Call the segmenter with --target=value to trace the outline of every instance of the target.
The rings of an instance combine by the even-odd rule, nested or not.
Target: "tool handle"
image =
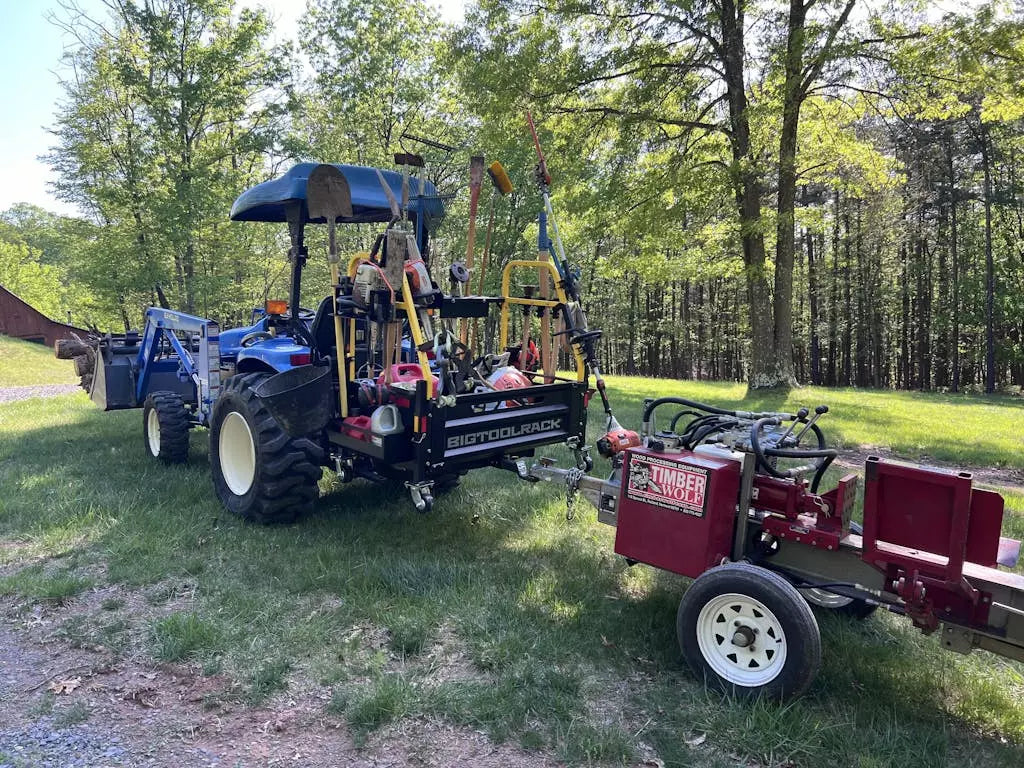
[[[546,162],[539,140],[531,112],[527,111],[526,115],[528,124],[534,143],[538,159],[538,167],[545,184],[550,186],[551,182],[551,177],[547,169]]]

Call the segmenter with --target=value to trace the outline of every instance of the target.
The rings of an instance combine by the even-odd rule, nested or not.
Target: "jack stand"
[[[342,483],[349,483],[354,479],[355,475],[354,470],[350,462],[344,460],[338,456],[334,456],[335,466],[335,471],[337,476]]]
[[[431,492],[433,486],[433,482],[410,483],[405,484],[410,492],[412,500],[418,512],[425,514],[431,512],[434,502],[434,498]]]

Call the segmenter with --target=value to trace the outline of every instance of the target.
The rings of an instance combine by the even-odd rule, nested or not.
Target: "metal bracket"
[[[434,499],[431,492],[433,485],[432,480],[427,482],[413,483],[406,482],[405,485],[410,492],[412,500],[418,512],[422,513],[426,513],[432,510]]]
[[[974,647],[974,633],[961,627],[948,625],[944,625],[942,632],[942,645],[945,649],[967,655]]]

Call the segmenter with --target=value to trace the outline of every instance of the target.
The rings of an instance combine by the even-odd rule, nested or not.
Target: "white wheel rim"
[[[160,431],[159,416],[155,408],[151,408],[148,414],[146,423],[148,442],[150,452],[154,457],[158,457],[160,452]]]
[[[814,588],[805,588],[800,590],[808,602],[814,605],[830,609],[836,609],[844,607],[853,602],[853,598],[833,593],[822,589]]]
[[[246,494],[252,486],[255,475],[256,461],[254,440],[248,424],[244,417],[236,411],[232,411],[226,417],[221,426],[219,441],[219,456],[221,471],[228,488],[236,495],[241,496]]]
[[[698,615],[696,626],[698,645],[704,659],[716,674],[732,684],[744,687],[758,687],[768,684],[782,672],[786,658],[786,639],[779,620],[763,603],[746,595],[729,593],[715,597],[705,604]]]

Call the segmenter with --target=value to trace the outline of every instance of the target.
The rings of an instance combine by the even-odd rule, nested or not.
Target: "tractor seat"
[[[328,295],[320,302],[311,325],[310,330],[315,349],[323,355],[334,356],[335,342],[335,333],[332,309],[332,296]]]

